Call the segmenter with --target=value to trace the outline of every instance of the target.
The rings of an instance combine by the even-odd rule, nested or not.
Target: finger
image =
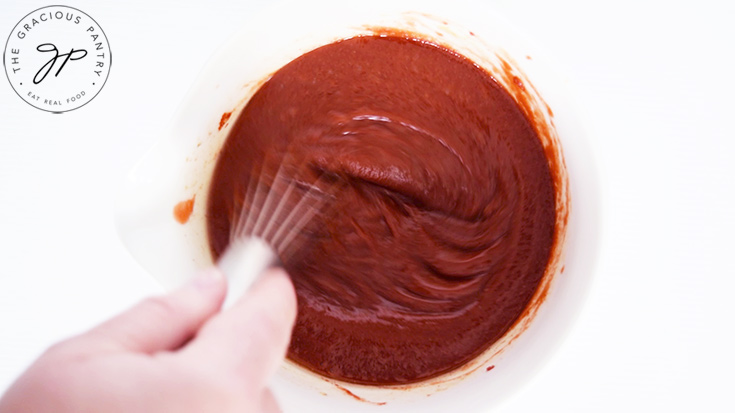
[[[269,379],[273,375],[285,356],[296,315],[296,295],[292,284],[284,269],[269,269],[233,307],[221,313],[205,324],[195,339],[178,354],[191,363],[196,363],[215,370],[218,374],[233,373],[255,388],[265,387]]]
[[[282,412],[274,395],[269,389],[265,389],[262,393],[261,400],[261,404],[260,413],[280,413]]]
[[[190,339],[207,320],[220,310],[226,291],[226,281],[217,269],[213,268],[205,271],[189,283],[168,295],[146,299],[137,305],[79,337],[78,340],[85,340],[88,347],[97,348],[101,350],[142,352],[151,354],[156,352],[177,349]]]

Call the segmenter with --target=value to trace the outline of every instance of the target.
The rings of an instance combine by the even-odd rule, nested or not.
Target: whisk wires
[[[251,174],[244,199],[239,211],[235,210],[231,220],[230,243],[250,237],[257,237],[269,244],[283,262],[297,251],[300,244],[295,241],[315,216],[322,211],[329,200],[333,199],[339,186],[339,180],[332,175],[324,172],[319,172],[314,182],[307,182],[288,170],[287,162],[281,162],[274,176],[268,175],[264,166],[255,166]]]

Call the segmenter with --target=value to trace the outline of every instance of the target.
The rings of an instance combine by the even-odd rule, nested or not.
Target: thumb
[[[186,285],[167,295],[149,298],[130,309],[77,338],[86,341],[87,347],[100,350],[141,352],[151,354],[161,351],[174,350],[186,343],[207,320],[220,310],[226,291],[226,282],[222,274],[215,267],[205,271]]]

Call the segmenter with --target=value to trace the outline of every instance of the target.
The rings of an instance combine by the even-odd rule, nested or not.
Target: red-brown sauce
[[[280,69],[255,93],[236,120],[220,154],[213,177],[207,209],[207,223],[211,252],[216,259],[227,246],[234,217],[242,206],[253,171],[273,172],[281,164],[307,182],[323,172],[339,176],[345,182],[326,212],[317,216],[307,232],[299,253],[284,261],[298,292],[298,316],[288,356],[301,365],[332,378],[364,384],[399,384],[419,381],[445,373],[468,362],[505,334],[526,308],[544,274],[554,240],[555,216],[554,185],[547,158],[536,132],[509,94],[487,73],[462,56],[436,45],[396,36],[367,36],[336,42],[305,54]]]

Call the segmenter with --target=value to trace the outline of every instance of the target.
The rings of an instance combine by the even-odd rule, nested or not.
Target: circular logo
[[[57,5],[38,9],[25,16],[13,29],[8,38],[4,52],[3,61],[7,77],[16,93],[25,101],[36,108],[53,113],[60,113],[76,109],[90,102],[101,90],[109,75],[111,60],[111,53],[108,40],[101,28],[89,15],[72,7]]]

